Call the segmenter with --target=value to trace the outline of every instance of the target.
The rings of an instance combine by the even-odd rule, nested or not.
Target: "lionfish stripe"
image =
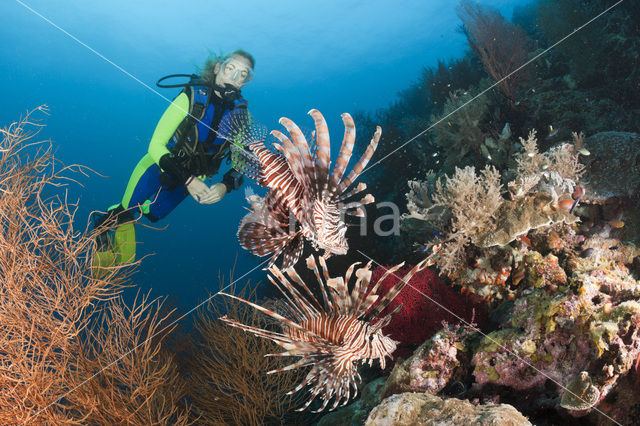
[[[355,141],[356,132],[355,131],[355,125],[351,116],[347,113],[343,113],[341,116],[345,127],[345,131],[340,151],[331,175],[329,182],[329,190],[331,193],[335,193],[337,187],[345,173],[352,154]]]
[[[303,237],[301,233],[297,233],[288,242],[283,249],[282,269],[285,270],[292,268],[295,265],[302,254],[304,243]]]
[[[305,173],[301,156],[297,149],[286,135],[277,130],[274,130],[270,133],[277,138],[283,145],[278,145],[274,144],[275,147],[286,159],[290,169],[298,182],[306,188],[308,183],[308,178]]]
[[[280,252],[287,242],[290,237],[278,228],[267,228],[264,224],[256,222],[249,222],[242,224],[237,234],[240,245],[244,248],[261,257],[266,256],[273,253]]]
[[[316,129],[316,141],[315,162],[314,166],[315,170],[316,189],[316,193],[319,197],[327,187],[330,164],[330,138],[327,124],[322,114],[317,109],[311,109],[308,113],[313,117]]]
[[[376,149],[381,135],[382,130],[380,126],[377,126],[376,131],[367,148],[365,152],[346,178],[340,183],[335,192],[335,194],[339,195],[343,193],[357,178],[364,169],[368,163]]]
[[[404,262],[403,262],[399,264],[386,270],[383,275],[379,278],[374,286],[369,293],[371,295],[375,294],[382,283],[389,275],[393,274],[404,265]],[[369,309],[370,306],[368,306],[364,309]]]
[[[289,210],[291,210],[297,218],[302,217],[302,213],[300,203],[298,202],[304,193],[303,187],[295,177],[293,172],[289,166],[286,159],[283,155],[274,153],[270,151],[263,145],[250,144],[251,150],[255,152],[261,162],[263,171],[263,179],[258,183],[269,188],[274,191],[280,192],[283,202]]]
[[[357,280],[352,292],[353,306],[354,307],[353,312],[356,317],[358,317],[365,312],[361,312],[361,307],[366,301],[366,296],[371,278],[372,274],[371,267],[372,262],[370,260],[364,268],[359,268],[356,272],[356,276]]]

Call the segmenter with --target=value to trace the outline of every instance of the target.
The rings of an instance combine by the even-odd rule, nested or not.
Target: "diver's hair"
[[[240,56],[246,59],[250,64],[253,70],[255,66],[255,60],[253,56],[245,50],[241,49],[237,49],[232,52],[228,54],[224,55],[222,54],[218,55],[214,54],[210,55],[205,62],[205,64],[201,71],[201,77],[204,82],[212,85],[215,81],[215,68],[216,64],[221,63],[233,56]]]

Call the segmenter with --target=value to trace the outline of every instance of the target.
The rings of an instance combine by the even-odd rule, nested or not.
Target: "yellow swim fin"
[[[118,226],[115,231],[115,243],[114,243],[116,255],[116,262],[119,264],[135,262],[136,252],[136,240],[135,227],[133,222],[129,222]]]
[[[93,260],[93,265],[92,276],[95,278],[103,278],[114,266],[126,263],[130,263],[135,261],[136,242],[135,239],[135,228],[134,223],[126,223],[116,227],[113,239],[113,243],[105,250],[95,252]]]

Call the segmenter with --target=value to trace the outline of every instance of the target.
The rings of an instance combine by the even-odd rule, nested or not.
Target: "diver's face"
[[[250,62],[245,57],[234,55],[220,64],[216,65],[217,69],[216,76],[216,84],[223,87],[227,84],[229,84],[239,89],[251,80],[253,73]]]

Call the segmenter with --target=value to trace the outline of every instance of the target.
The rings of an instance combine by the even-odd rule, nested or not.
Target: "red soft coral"
[[[382,317],[402,303],[402,308],[394,314],[390,324],[383,329],[384,333],[399,341],[402,346],[419,345],[428,339],[436,332],[442,328],[442,321],[452,324],[461,323],[461,318],[466,323],[474,322],[480,325],[484,322],[486,310],[480,299],[468,294],[461,294],[443,282],[436,272],[430,269],[426,269],[414,275],[409,283],[384,310],[381,315]],[[384,294],[392,287],[410,270],[412,266],[407,266],[388,276],[382,283],[376,294]],[[373,271],[371,286],[375,284],[388,268],[384,267],[378,267]]]

